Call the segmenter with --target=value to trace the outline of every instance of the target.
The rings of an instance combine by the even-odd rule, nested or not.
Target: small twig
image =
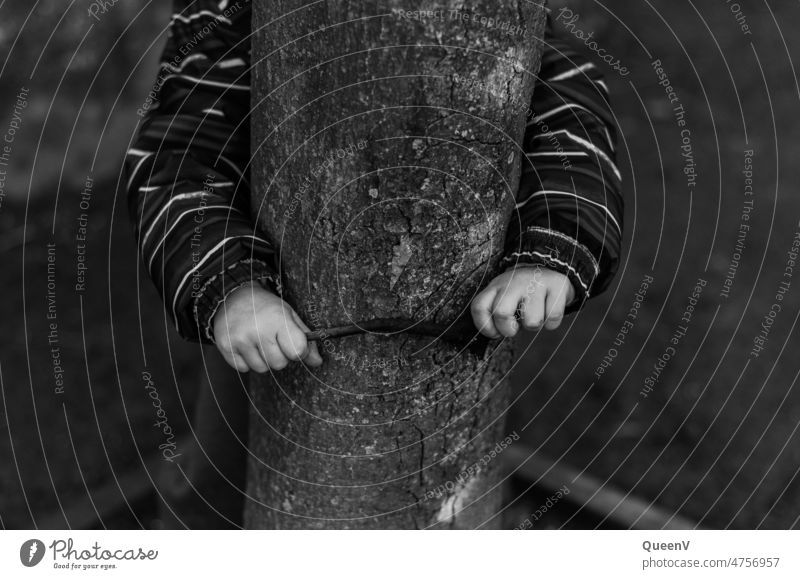
[[[482,339],[486,340],[469,321],[462,318],[450,324],[440,324],[432,322],[418,321],[405,318],[380,318],[354,324],[333,327],[306,332],[307,339],[311,341],[320,341],[333,338],[339,338],[363,333],[380,334],[388,336],[403,333],[408,333],[438,338],[448,341],[464,343]]]

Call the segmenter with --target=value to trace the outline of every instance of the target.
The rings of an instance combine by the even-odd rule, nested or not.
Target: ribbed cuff
[[[208,278],[197,293],[194,302],[193,310],[195,322],[197,323],[201,340],[213,344],[214,340],[212,327],[214,316],[229,295],[241,287],[252,282],[257,282],[263,287],[279,296],[283,295],[279,276],[266,262],[256,259],[244,259],[236,262],[223,271]]]
[[[585,246],[569,236],[557,231],[541,227],[532,226],[526,229],[513,243],[509,244],[506,255],[501,262],[501,266],[507,269],[522,265],[542,266],[566,275],[575,289],[575,298],[565,307],[565,313],[571,313],[580,309],[591,294],[592,285],[599,273],[599,266],[597,260]]]

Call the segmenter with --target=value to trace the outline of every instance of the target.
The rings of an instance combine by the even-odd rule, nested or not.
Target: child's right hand
[[[304,332],[309,330],[292,308],[278,296],[255,283],[249,283],[235,290],[227,297],[215,315],[213,321],[213,331],[217,347],[228,364],[241,372],[253,371],[263,373],[270,369],[281,370],[291,361],[301,360],[310,366],[318,366],[323,363],[315,342],[308,342]]]

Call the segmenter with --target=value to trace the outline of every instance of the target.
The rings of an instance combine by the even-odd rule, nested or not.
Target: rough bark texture
[[[447,324],[467,312],[472,298],[496,273],[520,172],[520,147],[538,63],[545,15],[541,5],[523,0],[470,2],[468,7],[478,20],[451,17],[465,8],[462,2],[332,1],[303,8],[298,0],[253,3],[253,210],[258,222],[280,248],[285,297],[313,329],[385,317],[425,319]],[[507,372],[513,355],[508,341],[481,348],[465,348],[440,340],[405,333],[391,336],[363,335],[322,342],[323,368],[311,369],[295,364],[273,376],[252,377],[251,451],[245,519],[249,528],[468,528],[499,525],[499,461],[484,458],[503,438]],[[413,10],[436,10],[436,14],[414,18]]]

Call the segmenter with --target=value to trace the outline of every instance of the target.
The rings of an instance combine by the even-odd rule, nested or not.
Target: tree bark
[[[300,0],[253,2],[252,72],[253,216],[280,249],[284,296],[313,330],[380,318],[409,318],[447,324],[469,313],[470,300],[497,273],[520,173],[521,143],[540,57],[545,15],[541,4],[522,0],[470,2],[466,21],[462,2],[330,1],[304,7]],[[250,528],[483,528],[498,526],[501,469],[491,450],[502,449],[507,382],[513,352],[508,340],[469,347],[408,332],[390,335],[364,334],[319,342],[325,364],[317,370],[295,364],[272,375],[253,376],[246,526]],[[418,16],[411,11],[428,9],[436,13]]]

